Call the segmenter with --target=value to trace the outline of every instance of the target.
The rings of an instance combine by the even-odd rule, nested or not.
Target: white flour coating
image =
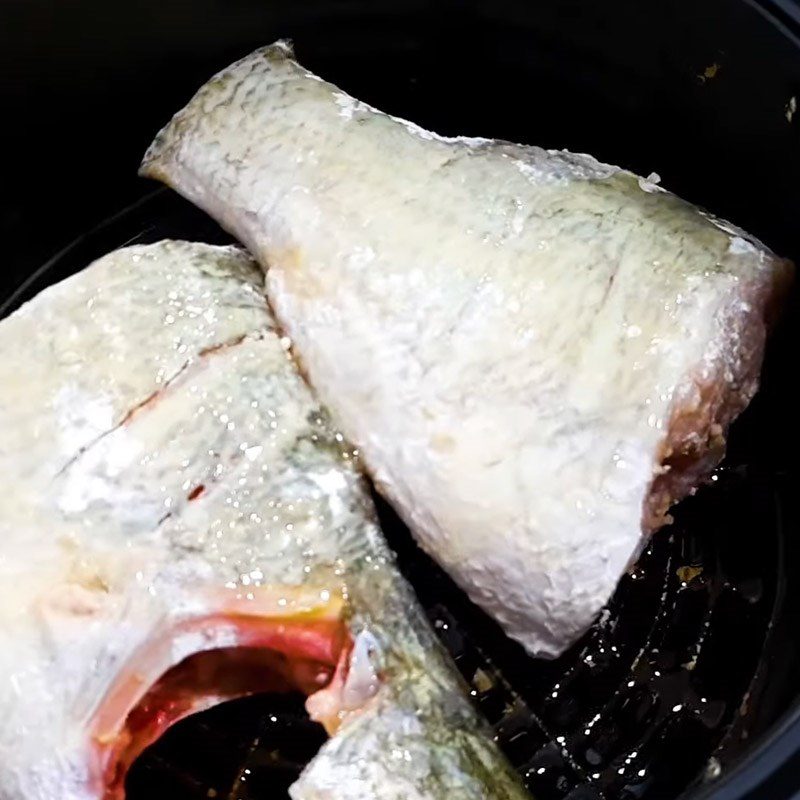
[[[635,175],[580,155],[491,141],[441,137],[357,103],[297,65],[285,44],[261,49],[214,77],[159,135],[145,157],[142,172],[164,180],[212,215],[242,240],[266,268],[270,300],[317,392],[361,454],[378,487],[393,502],[420,542],[482,606],[533,654],[555,657],[587,629],[671,501],[685,494],[721,455],[724,429],[755,392],[765,332],[764,310],[788,274],[787,265],[750,238]],[[670,457],[676,457],[673,476],[663,476]]]
[[[290,620],[348,594],[356,660],[345,688],[347,710],[372,709],[352,743],[346,724],[321,751],[334,798],[352,797],[348,767],[337,760],[338,747],[373,758],[389,739],[418,750],[441,778],[410,786],[425,800],[449,797],[449,787],[458,782],[469,800],[524,798],[523,790],[471,710],[457,678],[385,547],[361,476],[292,363],[265,302],[261,272],[240,249],[175,242],[118,250],[39,296],[0,324],[0,633],[0,800],[105,800],[101,763],[128,710],[169,668],[198,652],[250,644],[248,631],[270,619]],[[419,728],[409,732],[387,730],[392,712],[414,715]],[[294,792],[297,799],[315,797],[316,771]],[[118,709],[111,688],[130,685],[135,694]],[[381,786],[361,787],[377,799],[386,796]],[[379,683],[373,661],[388,673]]]

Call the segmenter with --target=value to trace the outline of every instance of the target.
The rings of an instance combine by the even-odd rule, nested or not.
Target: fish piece
[[[694,488],[723,455],[726,428],[756,392],[768,318],[790,276],[791,267],[750,236],[624,170],[579,155],[484,139],[444,138],[363,104],[297,65],[287,44],[279,41],[218,73],[160,133],[145,156],[141,174],[161,179],[205,210],[243,241],[266,269],[269,299],[312,383],[345,434],[360,448],[368,471],[425,547],[470,595],[534,655],[557,656],[589,626],[653,531],[669,520],[667,509]]]
[[[258,691],[300,690],[309,695],[308,710],[332,735],[291,791],[295,800],[404,800],[450,798],[518,800],[527,796],[475,714],[381,535],[367,488],[348,446],[336,432],[292,363],[263,295],[263,274],[240,248],[165,242],[119,250],[43,293],[0,324],[0,609],[0,799],[5,800],[121,800],[126,769],[139,753],[175,720],[224,700]]]

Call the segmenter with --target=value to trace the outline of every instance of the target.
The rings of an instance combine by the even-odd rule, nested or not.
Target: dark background
[[[791,36],[782,36],[780,18],[768,22],[747,2],[728,0],[642,2],[638,0],[531,2],[527,0],[372,0],[216,0],[127,2],[4,0],[0,13],[0,151],[3,157],[0,233],[13,248],[7,267],[16,280],[55,248],[146,190],[135,174],[138,160],[157,129],[212,71],[279,35],[295,38],[300,58],[355,94],[441,131],[497,136],[586,151],[641,172],[658,171],[667,186],[756,232],[781,251],[792,251],[800,161],[800,112],[790,124],[784,116],[791,96],[800,96],[800,55]]]
[[[645,174],[657,171],[666,187],[755,233],[778,251],[800,261],[800,17],[794,2],[591,0],[364,0],[218,0],[121,2],[4,0],[0,6],[0,150],[3,161],[0,198],[4,296],[68,243],[156,187],[136,177],[138,161],[156,131],[213,71],[277,37],[293,37],[302,62],[358,97],[442,133],[491,136],[586,152]],[[751,463],[794,474],[798,442],[794,377],[797,316],[793,310],[771,351],[764,390],[738,432],[734,447]],[[800,734],[793,728],[760,757],[749,777],[766,781],[748,797],[781,799],[800,784],[800,765],[789,757],[800,745]]]

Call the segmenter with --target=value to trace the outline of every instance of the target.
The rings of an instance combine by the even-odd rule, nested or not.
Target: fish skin
[[[653,530],[668,521],[667,508],[692,490],[722,457],[725,429],[756,392],[768,317],[790,278],[791,266],[745,233],[664,191],[650,181],[583,155],[482,139],[442,137],[363,104],[296,64],[289,44],[279,42],[245,57],[210,80],[157,136],[144,158],[140,174],[164,181],[210,214],[244,243],[266,269],[269,299],[315,389],[347,437],[359,447],[368,470],[423,545],[477,602],[534,655],[556,657],[590,625]]]
[[[391,800],[402,797],[517,800],[528,796],[469,704],[458,675],[436,639],[382,537],[366,485],[350,452],[294,367],[263,295],[263,274],[240,248],[164,242],[120,249],[45,291],[0,324],[0,474],[4,487],[0,508],[0,796],[1,800],[87,800],[105,797],[101,773],[116,706],[111,702],[124,674],[146,685],[195,651],[246,644],[241,619],[257,625],[266,613],[286,620],[325,617],[337,597],[346,597],[346,624],[355,643],[338,728],[291,790],[293,800]]]

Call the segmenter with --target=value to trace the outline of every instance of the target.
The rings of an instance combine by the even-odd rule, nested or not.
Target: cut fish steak
[[[514,800],[528,796],[471,709],[456,674],[395,566],[375,520],[374,509],[350,449],[332,427],[291,361],[263,296],[263,274],[240,248],[166,242],[119,250],[43,293],[0,324],[0,585],[0,799],[5,800],[116,800],[124,796],[124,773],[134,758],[173,721],[225,699],[260,691],[299,690],[309,695],[308,710],[332,735],[291,790],[295,800],[415,800],[449,798]]]
[[[287,44],[280,42],[248,56],[212,78],[158,135],[145,157],[141,173],[163,180],[205,210],[246,244],[267,270],[268,295],[315,389],[345,434],[357,445],[376,484],[397,508],[420,542],[477,602],[533,654],[555,657],[588,627],[651,532],[668,521],[668,507],[693,489],[723,454],[726,428],[751,399],[758,383],[767,319],[789,278],[790,267],[753,238],[636,176],[586,156],[483,139],[444,138],[363,104],[297,65]]]

